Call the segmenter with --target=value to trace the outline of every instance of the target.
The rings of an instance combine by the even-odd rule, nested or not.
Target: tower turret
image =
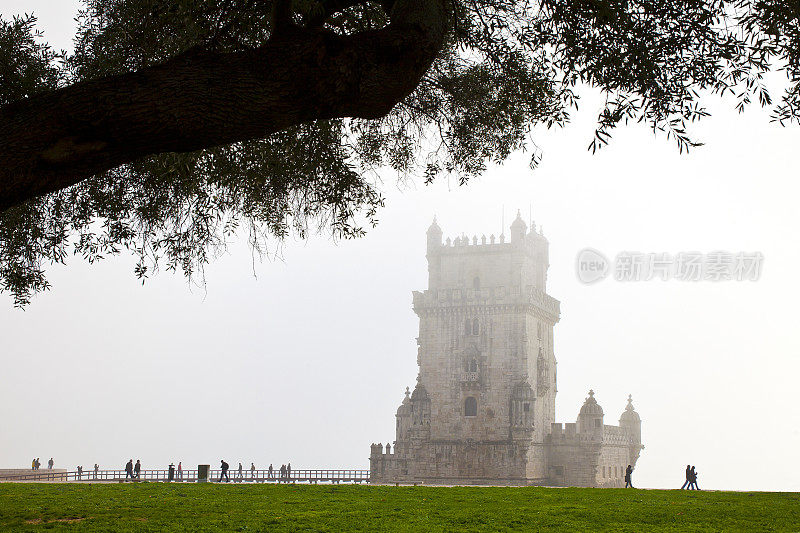
[[[629,394],[628,403],[619,420],[620,427],[626,430],[631,437],[634,443],[639,444],[641,443],[641,420],[639,414],[636,412],[632,403],[632,396]]]
[[[437,251],[442,245],[442,237],[443,233],[437,222],[435,216],[431,225],[427,231],[427,250],[428,254]]]
[[[595,399],[593,390],[589,390],[589,394],[580,410],[578,421],[578,431],[583,434],[591,435],[602,439],[603,431],[603,418],[604,414],[602,409]]]
[[[511,243],[521,243],[525,240],[525,236],[527,231],[527,224],[523,221],[519,209],[517,215],[517,216],[511,226]]]

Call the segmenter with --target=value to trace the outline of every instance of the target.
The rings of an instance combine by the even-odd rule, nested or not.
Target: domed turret
[[[429,253],[433,251],[438,250],[442,245],[442,236],[443,234],[441,229],[437,223],[435,216],[431,225],[427,231],[427,249]]]
[[[603,429],[603,418],[604,414],[602,408],[595,399],[593,390],[589,390],[589,394],[580,410],[578,421],[578,428],[579,432],[602,437]]]
[[[624,411],[622,414],[619,421],[621,427],[627,430],[633,440],[637,443],[641,442],[641,420],[639,414],[636,412],[632,403],[632,396],[629,394],[628,403]]]
[[[527,230],[527,226],[523,220],[522,220],[520,212],[518,210],[517,216],[511,226],[511,241],[512,243],[524,241]]]

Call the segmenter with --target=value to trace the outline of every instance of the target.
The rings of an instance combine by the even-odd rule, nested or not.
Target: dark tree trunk
[[[390,24],[383,29],[342,37],[327,32],[292,27],[277,33],[261,48],[234,54],[194,50],[157,66],[130,73],[80,83],[4,106],[0,111],[0,211],[40,195],[70,186],[88,177],[150,154],[190,151],[267,136],[290,126],[314,120],[341,117],[379,118],[415,88],[443,45],[447,18],[444,0],[399,0],[393,7]]]

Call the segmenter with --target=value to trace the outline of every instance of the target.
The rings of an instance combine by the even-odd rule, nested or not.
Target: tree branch
[[[232,53],[193,50],[163,64],[131,73],[84,82],[0,107],[0,211],[142,157],[158,153],[192,151],[266,136],[304,122],[342,117],[377,118],[383,116],[415,88],[443,45],[448,19],[445,0],[398,0],[390,16],[391,23],[382,29],[342,37],[321,30],[292,29],[291,38],[272,39],[258,49]]]

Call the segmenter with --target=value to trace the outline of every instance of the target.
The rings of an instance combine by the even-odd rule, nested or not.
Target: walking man
[[[52,457],[51,457],[48,462],[48,469],[52,469],[54,465],[54,461]]]
[[[239,462],[238,467],[237,479],[240,480],[244,479],[243,478],[243,469],[242,464],[243,463]]]
[[[226,482],[227,482],[231,481],[229,480],[228,471],[229,467],[228,463],[223,460],[221,460],[221,474],[218,482],[222,482],[223,476],[226,480]]]
[[[126,475],[125,479],[127,480],[129,477],[134,480],[133,467],[133,461],[131,458],[127,464],[126,463],[125,469]]]
[[[138,479],[140,478],[141,464],[139,459],[137,459],[134,469],[135,478]]]
[[[250,466],[251,476],[251,481],[255,481],[255,471],[256,469],[254,463],[251,462],[251,468]]]
[[[687,465],[685,471],[685,481],[683,485],[681,486],[681,490],[685,489],[686,487],[690,485],[691,479],[691,469],[690,465]]]
[[[289,463],[288,462],[286,471],[287,477],[287,478],[291,478],[291,463]]]
[[[631,465],[628,465],[625,472],[625,488],[634,488],[632,484],[632,471],[633,469]]]
[[[273,466],[271,463],[268,468],[267,477],[270,480],[272,480],[274,475],[274,471]]]
[[[97,479],[97,477],[99,469],[99,465],[96,463],[95,462],[94,469],[94,479]]]
[[[182,462],[179,461],[179,463],[177,469],[177,476],[179,481],[182,481],[183,479],[183,473],[182,466]]]
[[[697,483],[697,470],[696,472],[695,467],[694,464],[691,468],[690,473],[690,480],[689,489],[692,490],[700,490]]]
[[[82,472],[83,472],[82,466],[78,465],[77,468],[78,480],[80,480],[82,476]]]

